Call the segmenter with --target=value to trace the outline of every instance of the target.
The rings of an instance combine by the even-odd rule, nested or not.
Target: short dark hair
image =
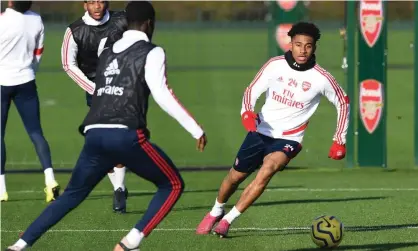
[[[133,23],[140,24],[148,20],[155,20],[155,11],[151,3],[147,1],[132,1],[127,4],[127,5],[125,9],[127,22],[128,22],[128,25]]]
[[[294,24],[288,33],[288,37],[289,35],[292,39],[295,35],[306,35],[312,37],[315,43],[319,40],[321,36],[320,31],[315,24],[306,22],[300,22],[295,24]]]
[[[24,13],[29,10],[30,10],[30,9],[32,5],[32,1],[13,1],[13,9],[19,12]]]
[[[109,5],[109,1],[102,1],[105,3],[106,7],[106,9]],[[85,0],[84,3],[87,3],[90,2]]]

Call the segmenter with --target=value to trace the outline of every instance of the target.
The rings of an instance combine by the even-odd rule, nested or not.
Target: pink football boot
[[[212,229],[217,222],[221,220],[224,215],[224,211],[220,216],[216,217],[209,214],[211,213],[207,213],[205,217],[203,219],[198,226],[196,230],[196,234],[200,235],[209,234]]]
[[[227,237],[228,232],[230,227],[230,225],[228,221],[224,219],[222,219],[219,223],[214,230],[214,234],[218,235],[221,238]]]

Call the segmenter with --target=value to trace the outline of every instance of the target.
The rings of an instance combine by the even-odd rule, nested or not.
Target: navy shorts
[[[275,152],[282,152],[286,154],[288,158],[292,159],[301,151],[302,147],[300,143],[295,141],[283,139],[277,139],[273,138],[260,134],[257,132],[249,132],[243,142],[239,150],[233,165],[234,169],[240,172],[247,173],[251,173],[258,169],[262,165],[264,157],[269,154]]]

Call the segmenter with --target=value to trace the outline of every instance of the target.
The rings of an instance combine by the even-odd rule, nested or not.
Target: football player
[[[220,186],[219,192],[212,210],[208,212],[196,229],[196,234],[208,234],[217,222],[219,222],[213,232],[221,237],[226,237],[231,224],[259,198],[275,173],[284,169],[288,164],[302,150],[302,141],[310,118],[316,110],[323,95],[337,108],[337,125],[332,144],[328,157],[339,161],[345,157],[345,145],[349,114],[349,99],[332,75],[317,64],[315,54],[317,42],[320,38],[320,31],[314,24],[301,22],[294,25],[288,33],[291,38],[291,49],[282,56],[271,58],[260,70],[244,93],[241,112],[242,123],[248,132],[238,152],[232,167]],[[235,206],[226,215],[224,209],[225,204],[240,184],[253,172],[259,169],[255,178],[244,190]],[[263,92],[267,92],[266,100],[259,114],[255,114],[254,109],[257,100]]]
[[[44,190],[46,194],[46,202],[54,201],[59,195],[59,185],[55,179],[52,164],[50,149],[49,145],[44,136],[40,120],[40,106],[35,77],[43,52],[44,30],[43,22],[40,16],[36,13],[30,10],[33,1],[8,1],[8,7],[4,13],[0,14],[0,73],[1,97],[1,163],[0,186],[0,201],[8,201],[8,194],[6,190],[5,175],[6,151],[4,138],[10,105],[13,102],[17,108],[26,130],[34,146],[44,171],[46,188]]]
[[[68,26],[65,33],[61,51],[62,59],[62,64],[65,71],[86,93],[86,101],[89,108],[91,104],[91,98],[95,88],[95,79],[96,69],[98,62],[98,54],[106,45],[110,44],[119,39],[127,28],[126,18],[123,10],[120,12],[109,11],[109,1],[84,1],[85,14],[80,18]],[[126,212],[126,199],[128,195],[128,191],[124,184],[124,180],[126,169],[123,165],[119,164],[109,171],[108,176],[114,188],[113,209],[116,212],[122,213]]]
[[[38,239],[72,210],[81,204],[92,190],[103,178],[106,174],[108,169],[116,163],[125,163],[134,173],[155,185],[157,190],[141,218],[129,232],[114,247],[113,251],[139,251],[139,246],[170,212],[180,197],[184,189],[184,182],[176,166],[162,149],[149,140],[149,131],[147,123],[148,102],[151,94],[159,106],[182,125],[196,141],[197,149],[202,152],[205,148],[207,141],[204,131],[184,107],[180,103],[167,84],[166,71],[166,55],[163,48],[151,42],[155,24],[155,11],[152,5],[147,1],[131,1],[126,8],[126,12],[129,29],[124,33],[122,38],[101,53],[97,72],[96,81],[97,87],[93,95],[92,106],[80,127],[80,132],[85,135],[85,142],[67,187],[62,195],[45,209],[41,214],[26,230],[18,241],[12,246],[8,247],[8,251],[18,251],[23,250],[34,245]]]

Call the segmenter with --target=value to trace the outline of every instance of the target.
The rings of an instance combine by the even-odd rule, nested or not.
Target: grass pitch
[[[416,208],[418,201],[418,184],[416,180],[417,171],[402,171],[390,172],[378,170],[353,170],[313,171],[304,169],[296,170],[289,169],[276,175],[272,180],[268,188],[255,204],[234,222],[229,239],[220,239],[213,235],[197,236],[194,232],[195,228],[204,215],[212,206],[216,197],[218,187],[227,171],[205,172],[182,172],[186,185],[186,190],[171,213],[143,243],[140,250],[185,250],[189,251],[196,250],[310,250],[316,247],[309,237],[309,227],[314,218],[324,214],[337,216],[346,227],[340,250],[418,250],[418,212]],[[117,241],[132,228],[142,215],[148,204],[155,189],[152,185],[128,172],[126,182],[131,194],[128,200],[127,215],[117,215],[112,212],[112,188],[107,177],[102,181],[83,204],[71,213],[39,240],[31,250],[57,250],[64,251],[87,250],[111,250]],[[46,205],[43,190],[43,176],[36,174],[11,174],[7,176],[10,201],[2,204],[1,249],[16,241],[20,231],[24,230],[40,213]],[[232,208],[247,182],[246,181],[228,203],[228,208]],[[58,174],[57,179],[64,185],[69,178],[68,174]]]
[[[389,169],[343,170],[345,161],[334,161],[327,158],[336,124],[335,108],[324,99],[311,121],[303,143],[303,150],[286,171],[275,176],[263,196],[234,223],[230,238],[223,240],[212,236],[195,236],[194,229],[215,200],[217,189],[226,172],[183,172],[186,185],[186,191],[171,213],[143,244],[142,250],[308,250],[314,247],[307,230],[312,220],[322,214],[336,215],[347,226],[340,250],[418,250],[417,172],[413,160],[413,103],[414,93],[412,64],[414,55],[408,44],[413,40],[412,30],[390,30],[388,38],[389,51],[388,90],[388,118],[387,127]],[[155,42],[165,47],[168,57],[168,75],[170,84],[181,101],[194,115],[207,132],[209,143],[204,153],[195,152],[194,141],[188,133],[151,101],[149,119],[153,142],[161,146],[177,165],[183,167],[230,166],[245,135],[239,116],[243,91],[268,57],[267,29],[210,30],[157,30]],[[115,244],[139,219],[148,205],[154,189],[152,185],[128,173],[126,182],[131,194],[126,215],[112,214],[112,188],[107,178],[99,185],[82,205],[71,213],[40,240],[32,250],[111,250]],[[60,49],[65,29],[47,28],[44,55],[37,81],[41,102],[42,123],[46,137],[50,144],[55,169],[73,168],[84,140],[78,133],[77,128],[87,112],[83,91],[62,71],[60,60]],[[16,241],[19,232],[25,229],[40,213],[45,206],[43,190],[43,178],[41,174],[6,174],[10,201],[1,205],[1,249]],[[8,160],[6,170],[32,169],[39,170],[40,165],[32,145],[15,110],[12,106],[6,131],[6,139]],[[337,30],[323,32],[317,55],[319,63],[331,72],[343,86],[357,83],[346,83],[341,69],[342,43]],[[56,174],[63,188],[69,178],[69,174]],[[238,191],[228,205],[233,205],[241,191]],[[261,96],[259,104],[264,103]]]

